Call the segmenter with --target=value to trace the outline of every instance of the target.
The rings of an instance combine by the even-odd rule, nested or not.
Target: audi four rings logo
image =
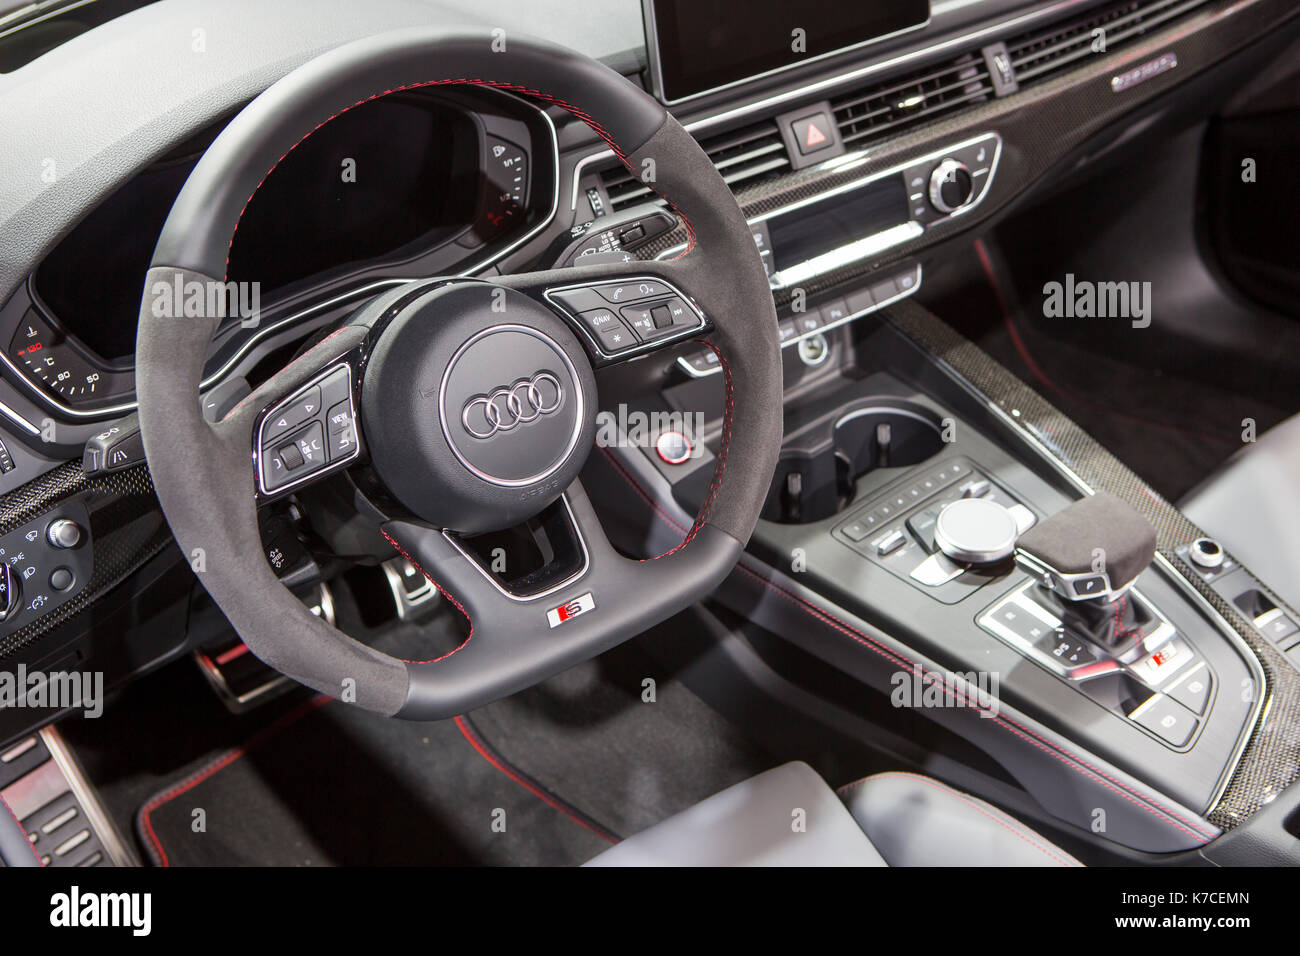
[[[539,371],[529,379],[521,380],[512,385],[499,387],[488,394],[475,397],[465,404],[462,413],[462,423],[469,434],[478,439],[487,439],[501,432],[506,432],[558,411],[564,405],[565,393],[558,378],[550,372]]]

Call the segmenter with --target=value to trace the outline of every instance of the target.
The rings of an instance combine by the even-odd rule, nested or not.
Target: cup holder
[[[822,520],[839,513],[852,503],[859,478],[876,469],[912,467],[936,455],[944,446],[939,415],[915,403],[890,400],[860,403],[815,421],[791,436],[782,450],[762,515],[765,520],[789,524],[803,524]]]

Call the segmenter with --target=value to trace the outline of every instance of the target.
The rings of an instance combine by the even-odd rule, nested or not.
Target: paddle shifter
[[[1155,556],[1155,530],[1146,518],[1121,499],[1109,494],[1099,493],[1076,502],[1028,531],[1017,540],[1016,563],[1031,573],[1046,592],[1036,597],[1059,617],[1066,628],[1081,634],[1122,661],[1132,655],[1159,619],[1127,593],[1130,587]]]

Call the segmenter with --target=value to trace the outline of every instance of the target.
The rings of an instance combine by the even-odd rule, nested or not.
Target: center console
[[[870,687],[890,693],[911,673],[939,690],[927,703],[909,702],[982,749],[1054,817],[1137,850],[1165,851],[1203,845],[1220,832],[1206,817],[1222,805],[1267,695],[1266,677],[1251,647],[1173,563],[1166,531],[1127,498],[1087,485],[1059,461],[1073,453],[1063,419],[1049,427],[1021,428],[1017,403],[985,395],[900,326],[897,306],[825,333],[825,365],[789,356],[786,437],[764,512],[740,568],[719,598],[737,612]],[[703,448],[677,462],[656,453],[654,435],[644,449],[621,449],[621,467],[662,515],[650,522],[687,525],[707,496],[720,434],[723,393],[716,379],[687,377],[660,393],[665,408],[682,414],[707,409]],[[635,547],[670,545],[681,529],[652,530]]]

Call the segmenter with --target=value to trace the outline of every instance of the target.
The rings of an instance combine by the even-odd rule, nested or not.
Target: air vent
[[[993,86],[983,59],[969,54],[957,60],[862,89],[833,101],[832,106],[845,146],[860,148],[864,142],[911,125],[951,112],[968,104],[982,102],[993,97]]]
[[[1015,38],[1007,43],[1018,83],[1023,86],[1044,78],[1102,50],[1100,41],[1104,35],[1104,52],[1112,52],[1128,42],[1189,13],[1208,0],[1127,0]]]
[[[701,144],[727,183],[734,191],[741,186],[778,175],[790,169],[790,164],[778,127],[773,119],[702,140]],[[620,165],[603,171],[600,175],[613,211],[640,202],[656,200],[647,186],[635,177],[624,167]]]

